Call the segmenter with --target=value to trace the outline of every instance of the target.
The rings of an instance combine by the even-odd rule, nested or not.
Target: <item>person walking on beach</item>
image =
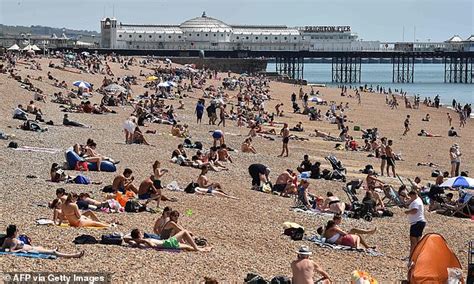
[[[382,137],[381,139],[381,143],[379,149],[380,156],[381,160],[381,167],[380,165],[381,171],[381,176],[383,176],[385,171],[386,162],[387,158],[386,151],[386,143],[387,139],[386,137]]]
[[[388,143],[386,147],[385,148],[386,157],[387,161],[387,169],[386,167],[387,172],[387,176],[390,177],[389,169],[391,168],[392,169],[393,177],[396,177],[395,164],[395,156],[392,148],[393,142],[392,140],[388,140]]]
[[[288,124],[286,123],[284,123],[284,125],[280,133],[283,137],[282,143],[283,142],[282,149],[282,153],[278,156],[282,158],[286,151],[286,153],[285,157],[288,157],[289,153],[288,149],[289,137],[290,133],[288,128]]]
[[[409,199],[408,201],[409,205],[408,210],[404,211],[408,218],[410,225],[410,256],[423,234],[423,231],[426,225],[426,220],[424,214],[424,206],[421,198],[417,195],[416,191],[411,191],[408,193]]]
[[[301,246],[297,253],[297,259],[291,263],[292,275],[292,284],[311,284],[316,283],[314,279],[315,271],[324,277],[316,282],[319,283],[331,283],[330,277],[328,273],[321,268],[319,264],[318,264],[309,258],[313,254],[307,246]]]
[[[404,136],[406,136],[410,129],[410,115],[407,115],[406,120],[405,118],[404,125],[405,129],[403,135]]]

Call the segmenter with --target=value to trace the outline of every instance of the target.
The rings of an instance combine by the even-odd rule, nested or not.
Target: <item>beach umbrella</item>
[[[72,84],[75,86],[81,88],[85,88],[90,89],[91,87],[90,83],[83,81],[76,81]]]
[[[20,47],[16,44],[13,45],[6,50],[15,51],[21,50],[20,49]]]
[[[153,75],[148,77],[147,76],[146,80],[151,81],[155,81],[159,79],[159,78]]]
[[[467,188],[474,189],[474,179],[472,178],[461,176],[457,176],[459,177],[453,177],[448,179],[439,186],[442,187],[461,188]]]
[[[126,88],[125,88],[122,86],[114,83],[112,84],[111,84],[105,87],[104,90],[110,92],[126,92]]]

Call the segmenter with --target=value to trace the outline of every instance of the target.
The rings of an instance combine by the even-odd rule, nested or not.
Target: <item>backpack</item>
[[[109,193],[113,193],[114,191],[112,187],[112,185],[106,185],[108,186],[104,186],[102,190],[102,192]]]
[[[113,234],[103,235],[102,234],[101,239],[100,244],[111,245],[122,245],[123,239],[122,235],[119,233],[111,233]]]
[[[135,200],[131,199],[133,200],[128,200],[125,205],[125,209],[124,207],[125,212],[134,213],[138,213],[141,209],[141,204],[136,200]]]
[[[85,176],[81,175],[78,175],[73,179],[75,184],[84,184],[86,185],[91,183],[89,178]]]
[[[290,236],[291,239],[295,241],[300,240],[302,240],[304,235],[304,229],[300,227],[298,228],[288,228],[284,230],[284,235]]]
[[[204,149],[203,148],[203,146],[201,142],[197,141],[194,143],[194,148],[200,150]]]
[[[183,144],[186,145],[191,145],[192,143],[193,142],[189,139],[187,138],[185,139]]]
[[[184,190],[187,193],[191,194],[195,193],[195,188],[199,186],[197,185],[199,184],[192,182],[189,184],[188,184]]]
[[[75,238],[73,242],[75,244],[97,244],[98,242],[96,238],[93,236],[84,234]]]
[[[75,166],[75,170],[78,171],[88,171],[88,163],[84,161],[77,161]]]
[[[13,141],[12,141],[8,144],[8,148],[18,148],[18,143]]]
[[[270,282],[272,284],[291,284],[291,280],[288,277],[284,276],[276,276],[272,278]]]

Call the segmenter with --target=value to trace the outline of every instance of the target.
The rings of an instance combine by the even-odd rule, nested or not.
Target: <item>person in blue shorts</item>
[[[219,142],[219,145],[225,144],[224,135],[223,131],[221,130],[216,130],[212,133],[213,141],[213,147],[215,147],[217,146],[217,142]]]

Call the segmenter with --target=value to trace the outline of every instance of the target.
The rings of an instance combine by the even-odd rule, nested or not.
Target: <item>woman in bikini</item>
[[[251,137],[249,137],[245,139],[241,146],[241,151],[245,153],[251,153],[256,154],[257,152],[253,145],[251,144],[252,140]]]
[[[85,252],[81,252],[70,254],[62,253],[57,251],[57,249],[51,250],[52,249],[47,249],[41,246],[34,246],[27,244],[23,241],[18,238],[18,231],[16,225],[9,225],[6,230],[6,237],[1,248],[2,251],[17,252],[38,253],[42,254],[53,255],[58,257],[71,258],[79,258],[83,256]]]
[[[89,211],[83,213],[82,215],[76,203],[77,199],[77,195],[70,193],[67,196],[66,200],[62,203],[61,207],[61,211],[63,216],[69,223],[70,227],[109,227],[112,225],[102,222],[100,222],[93,212]],[[60,218],[59,225],[60,225],[62,220]]]
[[[345,203],[342,202],[339,198],[334,196],[332,192],[327,192],[327,197],[324,202],[323,208],[324,208],[326,212],[329,212],[337,214],[343,214],[345,210]]]
[[[347,246],[358,249],[366,249],[371,248],[375,249],[375,246],[371,247],[357,234],[349,234],[340,229],[333,220],[329,220],[324,231],[323,235],[328,243],[340,245]]]

